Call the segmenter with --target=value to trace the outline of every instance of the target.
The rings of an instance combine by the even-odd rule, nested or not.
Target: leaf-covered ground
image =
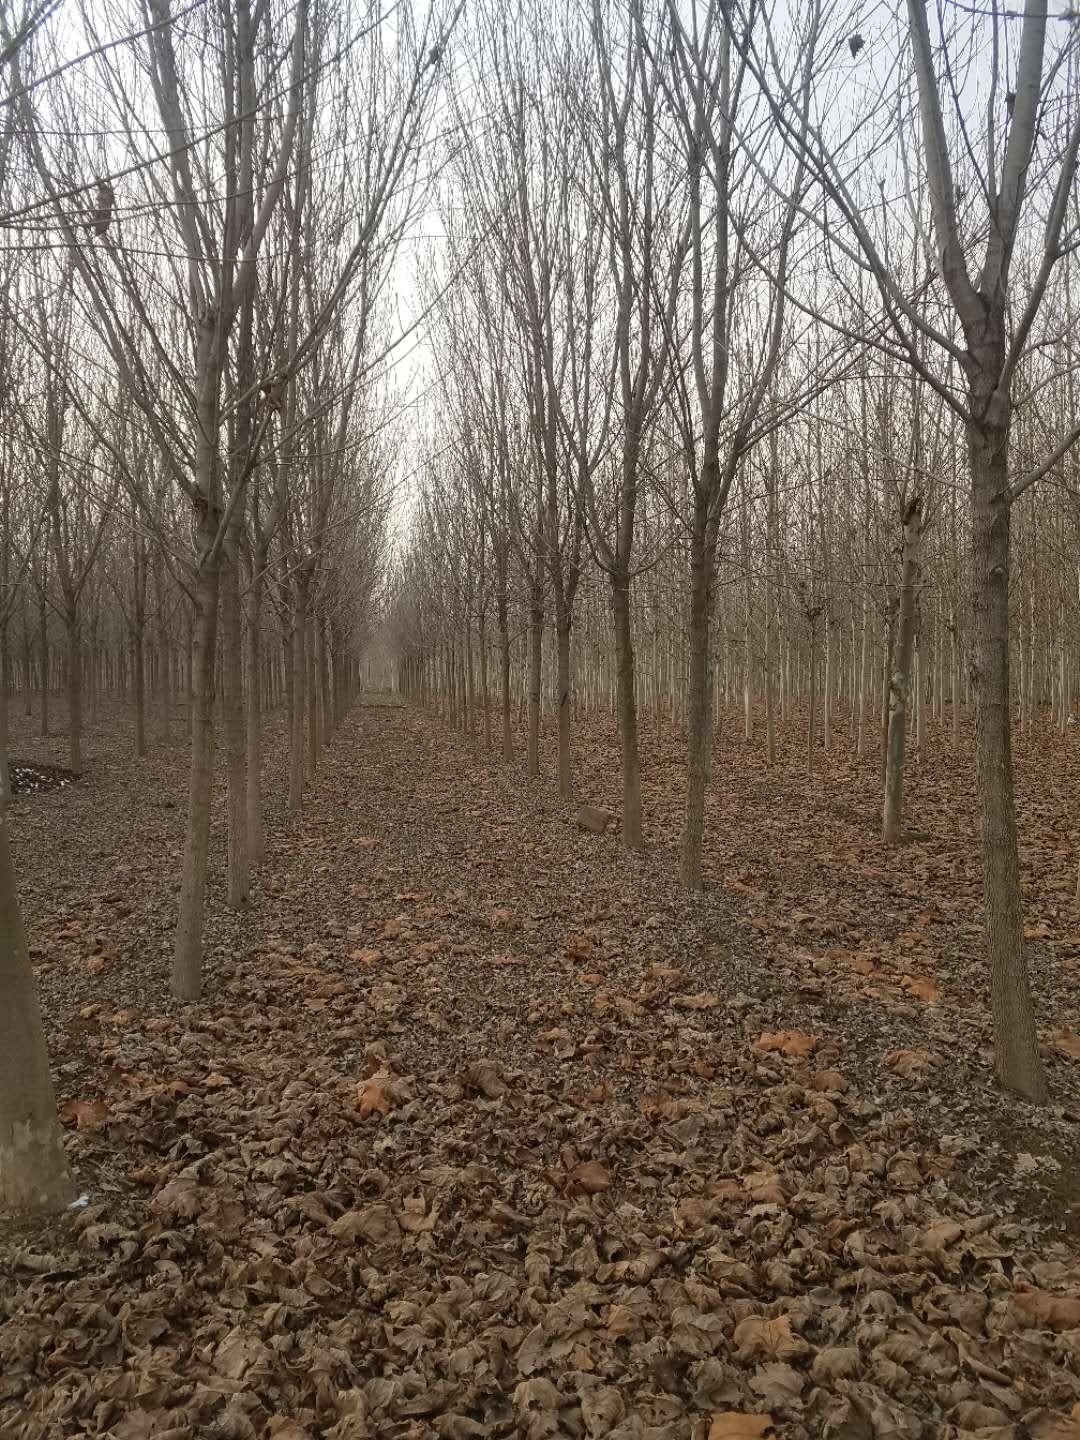
[[[645,757],[653,844],[646,858],[626,857],[616,837],[581,834],[550,784],[486,759],[477,743],[409,710],[364,704],[335,739],[299,820],[272,806],[268,852],[247,914],[229,915],[212,884],[205,1004],[183,1007],[167,998],[167,977],[183,823],[184,747],[178,742],[132,764],[126,727],[113,719],[91,733],[83,779],[12,807],[16,852],[70,1148],[87,1202],[61,1219],[0,1226],[0,1435],[17,1440],[72,1436],[155,1437],[657,1437],[999,1437],[1077,1440],[1080,1425],[1080,1198],[1077,1193],[1079,920],[1073,910],[1075,759],[1052,736],[1020,753],[1032,963],[1055,1105],[1038,1113],[992,1085],[968,772],[943,749],[912,774],[909,817],[922,836],[892,855],[878,845],[874,765],[832,756],[828,773],[802,779],[796,733],[776,772],[734,740],[718,756],[707,896],[688,899],[674,882],[679,749],[650,739]],[[593,800],[617,797],[617,753],[598,729],[581,743],[581,790]],[[63,753],[17,724],[18,753],[47,763]],[[269,790],[280,789],[280,751],[271,746]]]

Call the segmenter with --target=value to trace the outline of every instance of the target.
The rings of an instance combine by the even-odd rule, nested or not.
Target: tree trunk
[[[202,949],[213,774],[213,726],[219,586],[218,563],[204,551],[205,558],[196,581],[194,638],[191,672],[191,757],[187,825],[182,866],[180,900],[172,969],[172,990],[178,998],[191,1001],[200,999],[202,986]]]
[[[246,714],[246,819],[248,856],[251,864],[258,864],[264,856],[264,845],[261,792],[262,764],[261,734],[262,700],[261,686],[262,682],[261,617],[266,555],[260,548],[256,548],[252,562],[252,574],[247,596],[248,620],[246,635],[247,669],[249,680]]]
[[[571,634],[572,618],[568,606],[557,595],[556,602],[556,694],[557,716],[558,770],[560,793],[563,800],[573,800],[570,697],[571,683]]]
[[[221,570],[222,684],[222,723],[227,775],[227,904],[234,909],[242,908],[248,901],[250,880],[247,841],[247,793],[243,680],[243,661],[238,537],[232,534],[226,544]]]
[[[48,610],[43,578],[39,600],[40,654],[41,674],[40,672],[41,696],[40,732],[42,737],[48,737],[50,732],[49,718],[50,659],[48,633]]]
[[[681,874],[684,885],[695,891],[702,889],[702,872],[705,796],[710,767],[712,702],[710,658],[709,654],[714,553],[706,517],[697,509],[691,533],[689,591],[687,713],[687,786],[681,862]]]
[[[72,771],[80,773],[82,765],[82,711],[83,689],[81,631],[81,620],[77,611],[69,611],[66,621],[67,645],[66,668],[69,739],[69,766]]]
[[[307,639],[307,576],[302,574],[296,577],[294,588],[294,603],[290,674],[291,678],[291,711],[288,808],[294,812],[300,811],[303,801],[304,778],[307,663],[306,651]]]
[[[145,664],[145,640],[142,624],[138,622],[133,629],[131,639],[133,685],[134,695],[135,743],[136,755],[141,758],[145,755],[147,750],[146,735],[146,687]]]
[[[643,848],[641,783],[636,694],[636,663],[631,624],[630,582],[627,576],[611,575],[613,621],[615,634],[617,704],[621,749],[623,805],[622,826],[623,843],[630,849],[639,850]]]
[[[335,727],[335,719],[332,699],[327,634],[327,622],[324,616],[317,624],[317,662],[320,710],[321,735],[323,749],[332,740]]]
[[[951,614],[950,634],[951,648],[951,741],[954,754],[959,750],[960,704],[961,697],[959,652],[957,615],[954,608]]]
[[[309,616],[306,646],[306,679],[308,710],[308,734],[307,777],[310,782],[315,778],[321,752],[321,730],[320,726],[316,655],[316,624],[314,616]]]
[[[807,741],[807,773],[813,773],[816,723],[817,690],[816,686],[817,672],[817,639],[816,621],[811,624],[808,666],[808,698]]]
[[[529,646],[527,772],[531,777],[539,774],[539,746],[541,715],[542,677],[542,653],[544,616],[540,581],[533,581],[530,590],[530,623]]]
[[[832,729],[832,711],[834,676],[834,649],[833,626],[830,617],[827,613],[825,620],[825,644],[824,675],[822,701],[823,731],[823,748],[826,753],[831,751]]]
[[[884,793],[886,769],[889,712],[890,666],[893,644],[893,623],[890,617],[886,622],[880,670],[879,717],[880,784]]]
[[[511,646],[508,622],[508,608],[505,594],[500,592],[498,603],[498,623],[500,643],[500,661],[501,683],[500,691],[501,725],[502,740],[501,745],[503,761],[513,760],[512,711],[511,670]]]
[[[743,498],[742,521],[742,562],[745,571],[744,588],[743,646],[742,662],[744,739],[748,745],[753,741],[753,638],[752,615],[753,603],[752,570],[750,547],[750,522],[749,483],[746,492]]]
[[[60,1210],[71,1200],[74,1187],[63,1154],[54,1091],[26,936],[18,901],[6,813],[0,806],[0,993],[4,997],[0,1009],[0,1209]],[[0,754],[0,764],[7,768],[7,753]]]
[[[922,531],[921,496],[915,496],[905,509],[903,520],[903,546],[902,577],[894,663],[889,688],[889,699],[883,825],[883,842],[888,845],[898,844],[901,836],[904,776],[906,755],[907,716],[916,622],[916,599]]]
[[[975,421],[967,426],[971,470],[974,637],[974,674],[976,685],[976,785],[981,818],[984,883],[991,976],[991,992],[997,1074],[1002,1084],[1039,1104],[1046,1100],[1047,1086],[1040,1057],[1023,938],[1010,725],[1009,625],[1010,503],[1007,467],[1009,425]]]
[[[857,726],[856,755],[862,756],[865,750],[868,703],[870,688],[870,607],[868,595],[864,593],[862,603],[860,649],[858,665]]]
[[[492,722],[490,701],[487,626],[485,611],[481,610],[478,619],[478,641],[481,699],[483,715],[484,743],[486,751],[490,752],[492,748]]]
[[[0,818],[11,796],[10,779],[10,763],[8,757],[9,721],[9,662],[7,646],[7,622],[0,624]]]

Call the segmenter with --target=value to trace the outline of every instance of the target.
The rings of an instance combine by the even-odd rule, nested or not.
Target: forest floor
[[[1077,742],[1047,733],[1019,747],[1018,774],[1030,956],[1053,1104],[1037,1111],[993,1084],[970,764],[937,735],[908,787],[909,843],[894,853],[879,845],[876,766],[852,759],[845,737],[808,777],[794,726],[774,772],[731,731],[717,752],[705,897],[687,897],[676,882],[681,770],[675,738],[645,737],[650,850],[628,857],[615,834],[584,835],[548,777],[532,781],[427,715],[371,702],[355,708],[327,753],[300,818],[269,804],[267,853],[242,916],[222,906],[223,810],[216,811],[204,1003],[188,1007],[168,998],[168,975],[183,831],[187,752],[179,736],[133,763],[127,720],[100,715],[78,783],[14,801],[12,839],[80,1204],[58,1220],[0,1222],[0,1435],[5,1440],[104,1435],[123,1440],[605,1436],[721,1440],[755,1437],[1078,1439],[1080,1423],[1080,919],[1075,910]],[[579,734],[580,793],[603,804],[618,800],[617,748],[604,729]],[[41,741],[24,718],[13,721],[12,755],[20,765],[64,764],[62,740]],[[271,723],[266,793],[282,794],[281,736]]]

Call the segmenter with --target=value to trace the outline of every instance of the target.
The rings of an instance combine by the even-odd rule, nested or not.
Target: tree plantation
[[[138,1440],[498,1440],[1078,1440],[1080,1429],[1080,403],[1080,17],[1064,5],[854,0],[519,0],[0,0],[0,1438]]]

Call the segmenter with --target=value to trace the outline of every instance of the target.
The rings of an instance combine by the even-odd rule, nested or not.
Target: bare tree
[[[1080,85],[1076,84],[1080,31],[1069,24],[1048,49],[1049,6],[1038,0],[1016,13],[994,10],[968,20],[957,35],[919,0],[906,0],[905,54],[914,69],[917,147],[909,151],[903,126],[896,153],[903,174],[918,165],[930,206],[930,233],[922,232],[933,274],[934,306],[906,289],[893,261],[894,247],[829,133],[778,72],[771,35],[761,58],[740,20],[732,33],[770,99],[773,118],[829,197],[832,245],[843,247],[851,237],[875,284],[889,340],[878,341],[915,368],[960,418],[968,449],[974,615],[973,672],[976,690],[976,764],[997,1071],[1002,1083],[1036,1102],[1046,1098],[1023,942],[1011,737],[1009,612],[1010,520],[1013,502],[1057,464],[1080,438],[1076,419],[1023,474],[1009,475],[1017,374],[1038,333],[1037,322],[1055,268],[1080,239],[1071,211],[1080,149]],[[1016,261],[1026,254],[1032,258],[1025,281],[1014,283]],[[962,340],[937,318],[939,306],[947,307]],[[922,358],[927,346],[945,369]],[[847,37],[836,36],[834,53],[840,53]]]
[[[665,91],[689,172],[689,322],[684,332],[677,321],[671,335],[677,391],[675,410],[689,482],[689,662],[687,712],[687,791],[682,847],[682,880],[691,889],[701,889],[706,784],[709,776],[713,709],[710,645],[714,608],[714,578],[719,527],[736,475],[756,444],[785,413],[768,408],[785,341],[785,302],[792,239],[803,197],[803,165],[798,162],[785,199],[774,209],[772,234],[754,229],[760,198],[754,179],[766,160],[749,108],[758,109],[748,84],[748,33],[734,31],[719,0],[711,0],[683,15],[674,3],[669,4],[672,61]],[[815,61],[812,36],[799,55],[797,93],[808,95]],[[764,284],[759,266],[769,250],[775,284]],[[751,343],[746,327],[765,337],[765,345]],[[753,27],[753,13],[739,26]]]

